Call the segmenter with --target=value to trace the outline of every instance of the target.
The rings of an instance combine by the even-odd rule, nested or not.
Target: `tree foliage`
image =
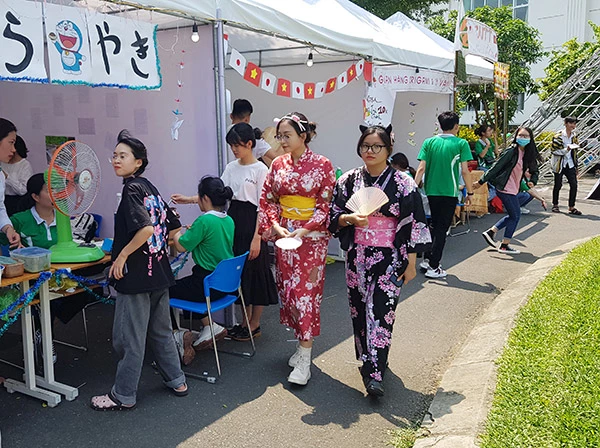
[[[592,22],[588,22],[594,32],[595,42],[588,42],[580,43],[574,38],[564,43],[561,49],[557,51],[552,51],[550,61],[545,69],[546,77],[541,80],[541,86],[539,96],[541,100],[544,100],[560,87],[568,78],[574,74],[576,70],[588,60],[596,50],[600,49],[600,26],[596,25]]]
[[[497,33],[498,53],[498,61],[510,64],[509,92],[512,94],[507,106],[507,117],[509,121],[513,118],[517,110],[518,102],[518,95],[522,93],[527,94],[536,93],[539,87],[531,76],[530,65],[540,60],[545,54],[538,30],[519,19],[513,18],[511,9],[507,7],[495,8],[486,6],[469,11],[466,15],[490,26]],[[493,85],[473,85],[459,87],[459,100],[474,108],[476,112],[476,122],[481,123],[494,123],[494,98]],[[439,15],[427,21],[427,25],[431,30],[448,39],[454,41],[457,12],[451,11],[448,21]],[[502,122],[503,109],[498,107],[498,125]],[[484,109],[483,115],[479,111],[481,103]]]
[[[447,4],[447,0],[352,0],[352,2],[384,20],[399,11],[413,19],[424,19],[430,17],[433,13],[431,7],[438,4]]]

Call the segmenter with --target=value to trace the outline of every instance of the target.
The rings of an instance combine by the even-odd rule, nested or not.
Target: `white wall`
[[[102,172],[102,182],[99,194],[90,211],[105,216],[101,236],[112,236],[112,217],[116,203],[116,193],[121,190],[121,182],[114,174],[109,162],[119,130],[126,128],[147,145],[150,163],[146,175],[167,198],[174,192],[195,192],[198,180],[202,175],[210,173],[217,174],[215,99],[213,73],[212,39],[210,27],[200,27],[201,42],[194,44],[183,30],[174,49],[170,51],[175,40],[176,31],[158,32],[159,54],[164,84],[160,91],[139,91],[119,89],[0,82],[0,116],[13,121],[30,149],[29,158],[36,173],[46,169],[45,135],[59,135],[72,136],[93,147],[100,161]],[[182,109],[185,121],[180,130],[179,141],[172,141],[169,127],[174,117],[172,109]],[[184,223],[190,223],[199,214],[196,207],[180,207]],[[92,132],[80,133],[81,118],[94,126]],[[181,72],[183,87],[179,88],[176,83],[180,74],[179,63],[183,59],[186,68]],[[178,105],[175,100],[179,94],[183,101]]]
[[[356,153],[356,146],[360,133],[358,127],[363,121],[363,100],[365,89],[365,84],[362,78],[353,81],[342,89],[326,95],[322,98],[310,100],[300,100],[282,97],[266,92],[244,80],[238,73],[232,70],[226,70],[226,84],[231,93],[232,100],[239,98],[246,98],[254,105],[252,124],[262,129],[273,125],[273,118],[282,116],[289,112],[296,111],[304,113],[308,119],[317,123],[317,138],[310,145],[312,150],[329,158],[335,166],[339,166],[345,171],[359,166],[362,162]],[[420,93],[403,93],[397,95],[393,123],[396,140],[395,151],[404,151],[412,162],[416,164],[416,155],[424,139],[430,137],[435,129],[436,111],[442,112],[449,107],[449,95],[443,95]],[[311,69],[303,65],[266,68],[264,70],[292,81],[307,82],[324,81],[339,74],[350,66],[350,62],[315,64]],[[414,138],[416,146],[412,146],[407,143],[409,132],[415,132]],[[415,113],[414,124],[409,123],[411,111]],[[415,102],[417,106],[410,106],[408,102]]]

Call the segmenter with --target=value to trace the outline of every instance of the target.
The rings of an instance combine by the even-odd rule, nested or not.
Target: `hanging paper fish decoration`
[[[175,109],[177,110],[172,110],[172,113],[177,116],[182,115],[183,115],[183,112],[179,111],[179,109]]]
[[[407,134],[411,137],[414,137],[416,132],[414,131],[410,132]]]
[[[418,103],[413,102],[409,102],[409,105],[413,107],[418,105]]]
[[[414,147],[415,145],[416,147],[416,141],[415,143],[414,139],[409,139],[408,138],[407,143],[410,145]]]

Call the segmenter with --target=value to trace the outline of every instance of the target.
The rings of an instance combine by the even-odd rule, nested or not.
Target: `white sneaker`
[[[420,269],[424,270],[425,271],[430,270],[431,268],[429,264],[429,260],[425,259],[419,265]]]
[[[504,246],[501,245],[501,246],[497,249],[499,253],[510,254],[520,254],[520,251],[509,246],[508,245]]]
[[[441,266],[437,266],[439,267],[435,269],[431,268],[426,271],[425,275],[426,277],[431,278],[445,278],[447,275],[446,271],[441,268]]]
[[[524,215],[525,215],[530,213],[530,210],[526,208],[522,207],[520,207],[520,213]]]
[[[312,348],[306,348],[299,346],[299,354],[298,358],[297,363],[293,370],[288,377],[288,382],[295,384],[302,385],[306,385],[311,377],[311,356]]]
[[[193,342],[193,346],[194,350],[198,351],[210,348],[212,347],[212,338],[209,324],[202,329],[198,338]],[[227,330],[223,327],[216,323],[213,323],[213,329],[215,336],[215,340],[218,341],[224,339],[227,334]]]
[[[290,357],[288,361],[288,365],[293,368],[297,367],[301,354],[300,350],[300,346],[301,345],[297,344],[296,350],[292,356]]]

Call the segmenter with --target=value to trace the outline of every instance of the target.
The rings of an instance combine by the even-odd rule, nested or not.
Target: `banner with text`
[[[412,68],[396,68],[378,67],[373,69],[374,86],[383,87],[396,92],[413,91],[449,94],[453,93],[454,74],[421,69],[418,73]]]
[[[463,54],[475,54],[493,62],[498,61],[498,57],[497,34],[491,27],[483,23],[468,17],[464,17],[460,23],[458,41]]]
[[[364,119],[364,123],[368,126],[380,125],[385,127],[389,125],[392,121],[395,99],[396,92],[386,87],[377,86],[373,84],[373,85],[367,87],[364,100],[363,99]]]
[[[44,46],[42,20],[42,4],[38,2],[27,2],[20,0],[3,0],[0,4],[0,80],[8,80],[47,83],[48,79],[44,63]]]

